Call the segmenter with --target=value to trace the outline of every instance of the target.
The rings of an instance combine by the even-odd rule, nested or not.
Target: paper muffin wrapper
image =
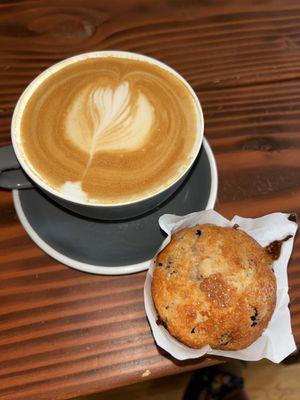
[[[154,268],[155,256],[150,264],[147,274],[144,289],[144,299],[146,312],[156,343],[175,358],[181,360],[197,358],[206,354],[227,357],[249,361],[255,361],[266,358],[276,363],[280,362],[297,348],[295,343],[291,328],[291,320],[289,306],[287,266],[292,250],[294,238],[298,225],[288,219],[290,214],[274,213],[258,218],[243,218],[236,215],[230,222],[214,210],[206,210],[183,216],[178,216],[166,214],[159,218],[159,224],[161,228],[168,235],[162,244],[157,253],[161,251],[170,241],[172,234],[181,229],[199,224],[211,223],[220,226],[231,227],[235,224],[239,224],[239,229],[244,231],[252,237],[263,247],[276,240],[281,240],[292,234],[292,238],[283,243],[279,259],[273,262],[273,266],[277,283],[277,295],[276,306],[272,317],[267,327],[261,336],[246,349],[232,351],[216,350],[208,346],[198,349],[190,348],[170,335],[166,328],[156,322],[158,317],[151,294],[151,286]]]

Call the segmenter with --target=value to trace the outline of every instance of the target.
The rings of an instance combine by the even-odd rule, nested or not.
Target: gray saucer
[[[72,213],[58,206],[37,189],[31,189],[15,190],[13,194],[14,203],[18,216],[26,231],[36,244],[52,257],[69,266],[82,271],[100,274],[124,274],[141,271],[148,268],[149,260],[153,257],[165,237],[158,224],[158,218],[165,213],[171,214],[184,215],[192,212],[214,207],[217,191],[217,171],[213,154],[205,139],[197,160],[190,174],[175,194],[164,203],[148,213],[130,220],[110,222],[88,219]]]

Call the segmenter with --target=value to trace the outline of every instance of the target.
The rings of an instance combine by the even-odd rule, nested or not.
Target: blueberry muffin
[[[236,226],[232,228],[215,226],[211,224],[204,224],[181,230],[173,235],[171,241],[158,255],[155,261],[155,267],[152,284],[152,295],[158,314],[157,322],[163,324],[175,338],[193,348],[200,348],[209,344],[213,349],[234,350],[245,348],[255,341],[263,332],[272,316],[276,301],[276,281],[272,266],[273,261],[269,251],[261,246],[251,237]]]

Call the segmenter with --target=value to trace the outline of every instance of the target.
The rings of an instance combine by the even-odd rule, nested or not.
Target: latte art
[[[36,90],[27,103],[23,114],[21,128],[21,138],[24,154],[32,168],[47,184],[62,193],[67,193],[78,199],[95,203],[114,203],[135,201],[155,193],[175,180],[189,162],[197,143],[197,117],[195,101],[185,85],[175,76],[158,66],[145,62],[123,58],[109,57],[82,60],[67,66],[48,77]]]
[[[125,81],[114,89],[110,87],[98,88],[94,89],[88,87],[83,90],[74,101],[67,113],[65,132],[67,136],[75,146],[89,155],[88,163],[86,168],[88,168],[96,151],[103,151],[122,150],[127,151],[140,149],[146,143],[154,118],[154,109],[145,96],[139,92],[135,102],[131,93],[129,83]]]

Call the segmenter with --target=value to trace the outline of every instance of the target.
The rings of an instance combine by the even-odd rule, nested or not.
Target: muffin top
[[[245,348],[255,341],[262,333],[266,327],[274,311],[276,300],[276,282],[272,267],[272,260],[266,249],[262,247],[250,236],[236,227],[232,228],[215,226],[211,224],[204,224],[181,230],[173,235],[170,242],[158,255],[155,261],[156,267],[154,271],[152,285],[152,296],[159,316],[158,321],[164,325],[173,336],[190,347],[199,348],[209,344],[214,349],[233,350]]]

